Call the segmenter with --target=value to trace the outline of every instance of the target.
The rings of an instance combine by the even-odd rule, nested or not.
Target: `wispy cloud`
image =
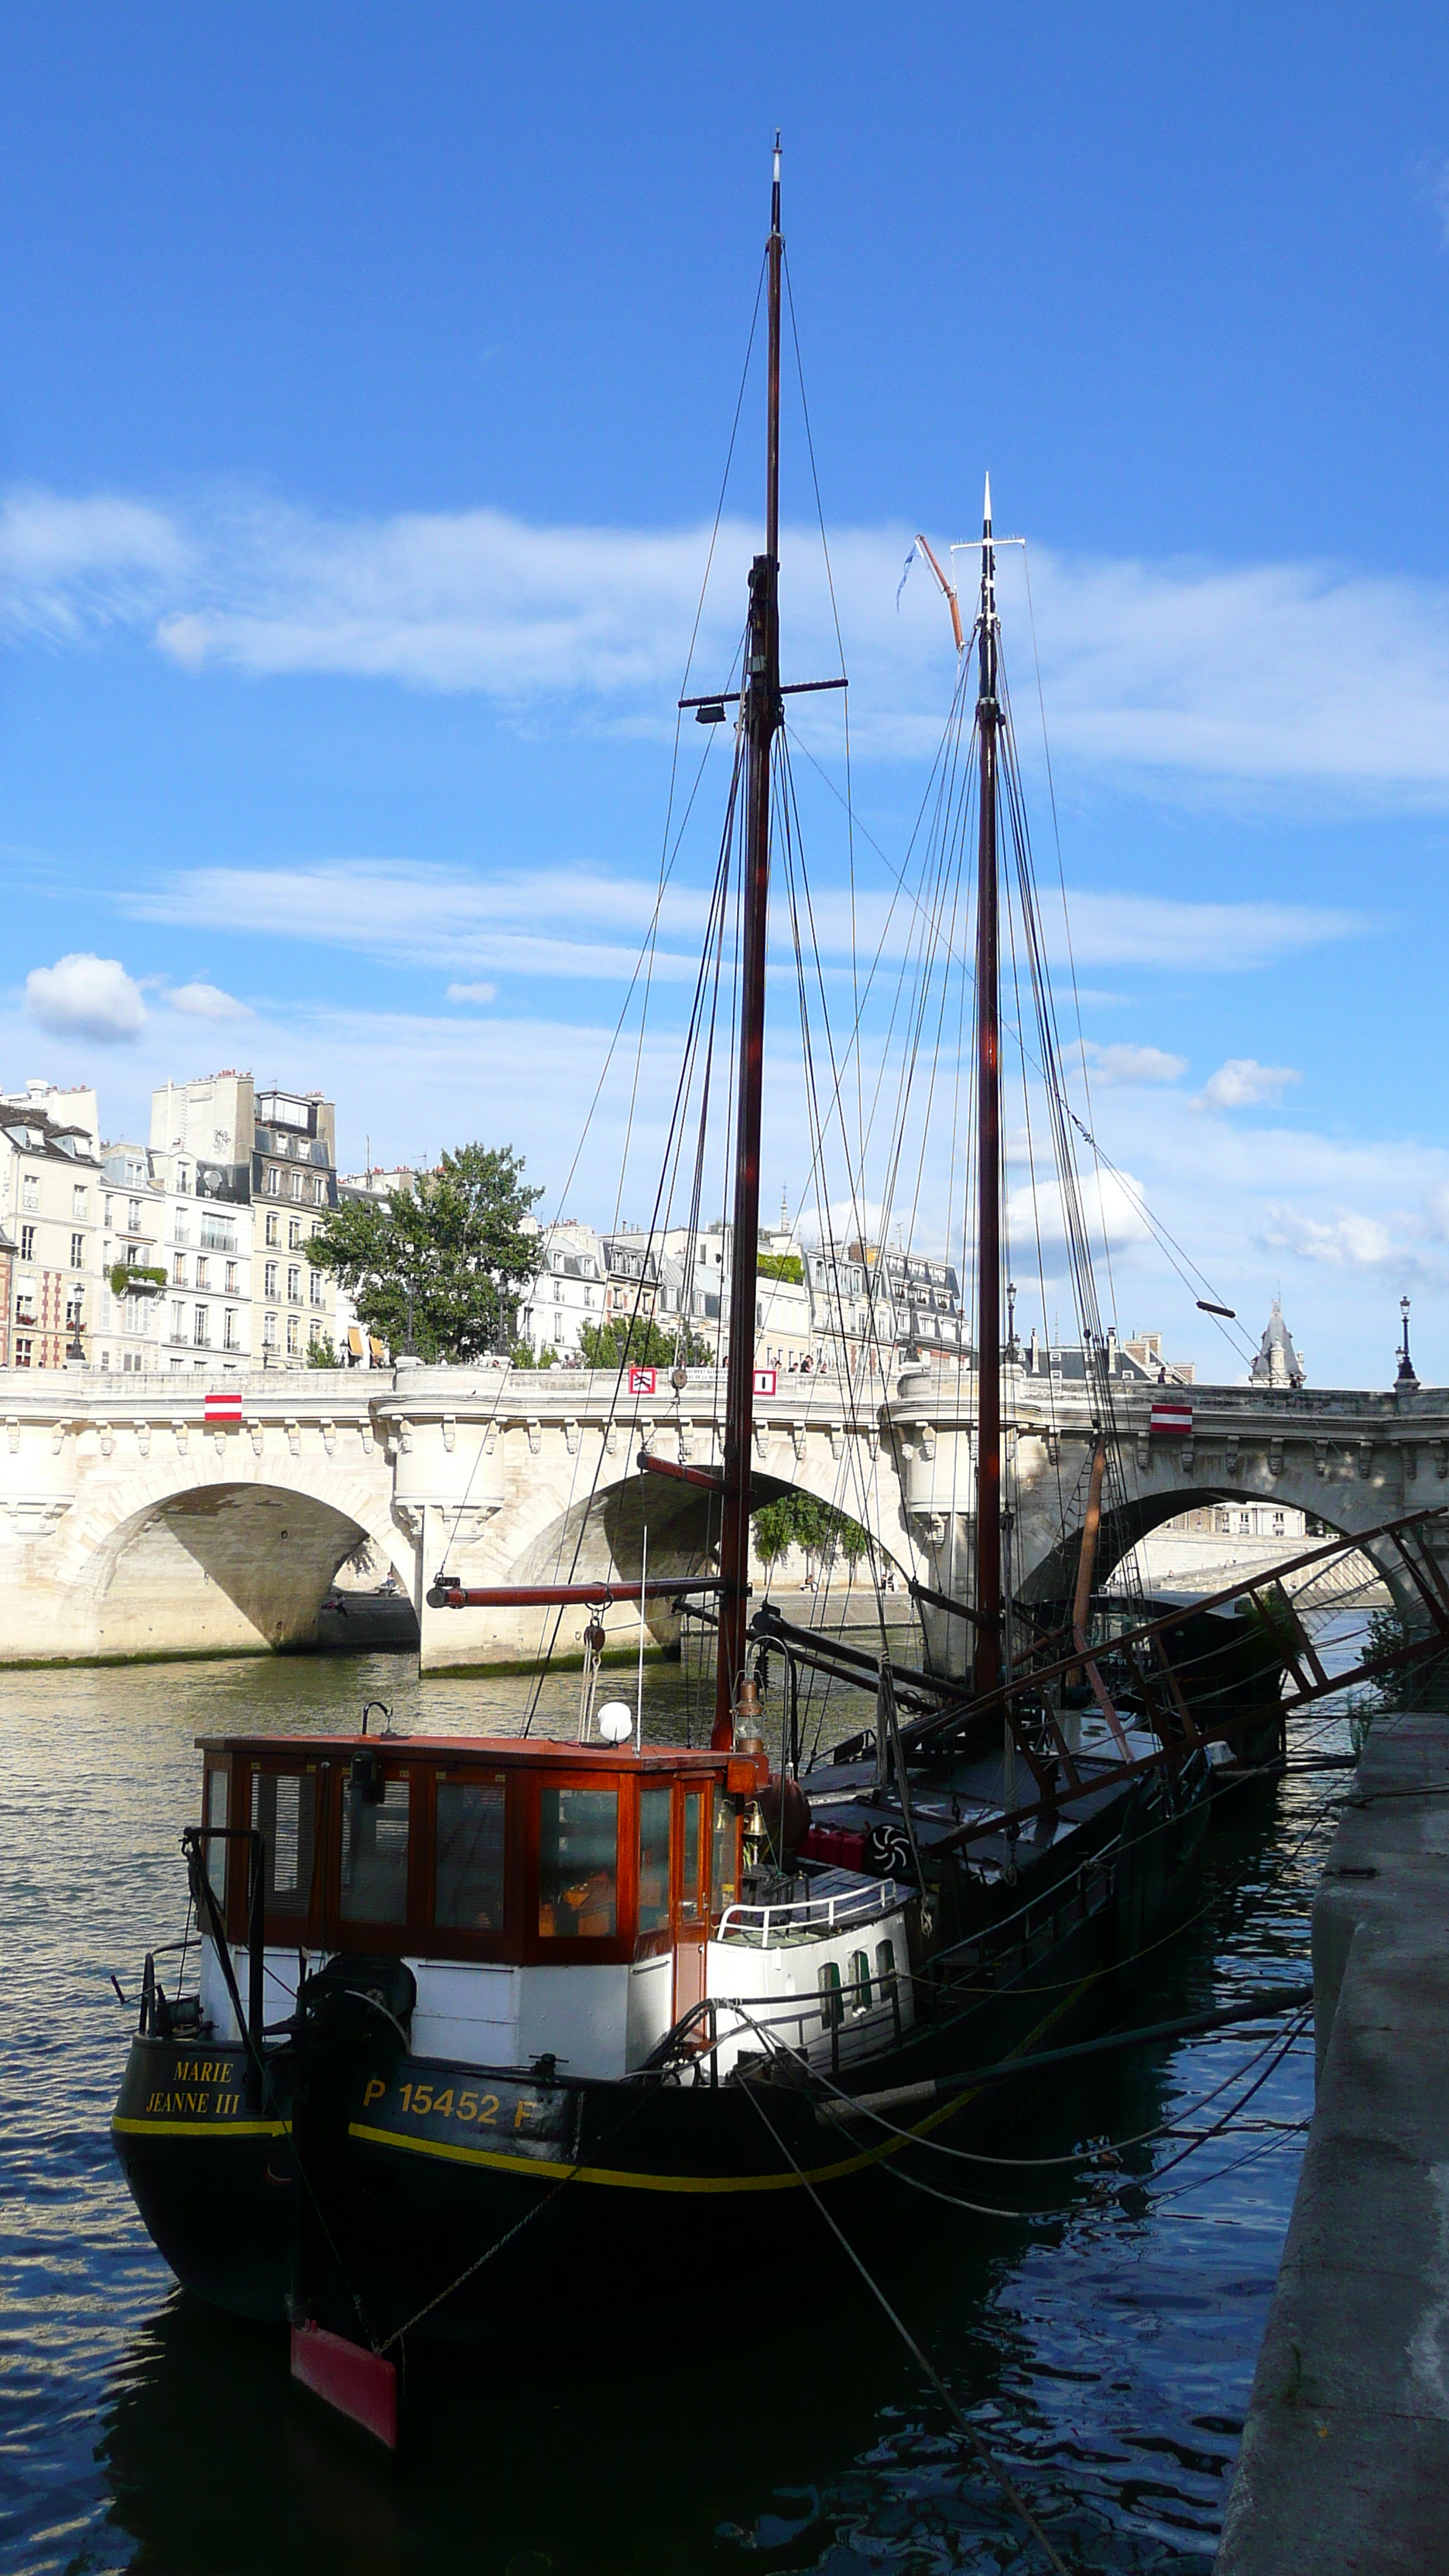
[[[632,978],[658,908],[658,931],[651,971],[656,982],[692,982],[709,899],[698,887],[672,885],[659,905],[657,885],[640,877],[606,876],[593,869],[498,870],[476,875],[407,860],[350,860],[274,869],[215,867],[186,871],[123,898],[134,917],[200,929],[249,931],[284,903],[290,936],[456,975],[460,967],[496,974],[618,981]],[[1362,921],[1349,913],[1311,906],[1189,903],[1096,891],[1069,897],[1077,962],[1220,972],[1247,969],[1363,929]],[[911,904],[887,888],[858,888],[854,896],[826,887],[812,901],[812,919],[824,958],[899,961],[917,937]],[[1048,953],[1064,955],[1064,936],[1047,917]],[[787,949],[791,929],[783,912],[774,928]]]
[[[170,1007],[183,1015],[216,1022],[245,1019],[253,1016],[248,1005],[203,979],[172,988],[165,997]]]
[[[534,525],[488,509],[352,520],[226,495],[177,507],[105,494],[74,499],[30,488],[13,491],[0,510],[0,568],[9,633],[71,643],[127,623],[182,666],[268,676],[343,674],[428,691],[477,691],[504,713],[560,726],[669,727],[708,554],[708,531]],[[1449,801],[1449,585],[1319,563],[1241,565],[1077,559],[1045,546],[1032,552],[1035,625],[1054,744],[1076,764],[1161,789],[1214,786],[1444,807]],[[955,669],[942,602],[922,583],[895,606],[906,529],[886,525],[838,531],[831,550],[859,750],[890,757],[931,751],[950,699]],[[834,614],[816,535],[785,530],[781,570],[792,672],[818,677],[836,666]],[[737,658],[744,574],[758,532],[729,522],[721,529],[694,657],[696,679],[724,684]],[[1015,553],[1003,559],[1001,589],[1010,655],[1029,668],[1028,606]],[[839,721],[822,702],[798,701],[791,719],[807,732]]]
[[[1269,1066],[1247,1058],[1229,1059],[1209,1077],[1201,1095],[1201,1103],[1209,1109],[1226,1110],[1280,1100],[1285,1090],[1302,1082],[1302,1074],[1294,1068]]]
[[[1175,1083],[1187,1069],[1185,1059],[1153,1046],[1125,1043],[1105,1045],[1085,1040],[1083,1047],[1093,1085],[1122,1086],[1161,1085]]]

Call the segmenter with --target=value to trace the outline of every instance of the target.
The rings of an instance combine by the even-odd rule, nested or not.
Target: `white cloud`
[[[1086,1040],[1083,1051],[1088,1060],[1090,1081],[1095,1085],[1132,1086],[1172,1084],[1186,1071],[1186,1060],[1156,1047],[1126,1043],[1102,1045]]]
[[[1202,1103],[1210,1109],[1224,1110],[1280,1099],[1285,1089],[1301,1082],[1302,1074],[1293,1068],[1267,1066],[1250,1059],[1229,1059],[1209,1077],[1201,1096]]]
[[[447,988],[446,999],[451,1002],[471,1003],[486,1005],[496,999],[497,988],[494,984],[486,982],[450,983]]]
[[[284,900],[290,935],[432,969],[628,981],[635,972],[658,905],[657,882],[580,867],[470,874],[418,862],[354,859],[277,868],[215,867],[186,872],[123,899],[136,917],[203,930],[251,930]],[[1078,959],[1223,972],[1251,968],[1364,927],[1351,915],[1305,906],[1172,903],[1169,899],[1092,893],[1069,896]],[[919,924],[909,898],[893,889],[859,886],[854,897],[826,885],[812,896],[812,921],[826,959],[844,962],[855,951],[864,975],[876,953],[891,967],[919,943]],[[699,888],[675,883],[658,908],[659,933],[650,970],[656,983],[693,983],[708,900]],[[788,917],[778,907],[772,929],[786,956],[790,945]]]
[[[253,1015],[247,1005],[205,980],[198,980],[171,989],[166,996],[169,1006],[184,1015],[215,1021],[223,1021],[249,1018]]]
[[[0,500],[0,627],[58,642],[74,642],[105,625],[149,623],[166,597],[186,578],[191,556],[190,542],[176,517],[157,507],[107,495],[74,500],[39,489],[21,486]]]
[[[33,969],[26,978],[25,1003],[31,1018],[52,1033],[110,1043],[134,1041],[147,1025],[147,1014],[140,989],[119,962],[89,953],[70,953],[52,967]]]
[[[1406,1246],[1402,1225],[1396,1229],[1377,1217],[1347,1209],[1326,1220],[1308,1218],[1292,1210],[1274,1210],[1262,1236],[1269,1249],[1288,1251],[1302,1259],[1336,1271],[1372,1272],[1393,1269],[1396,1276],[1407,1270],[1418,1270],[1418,1260]]]
[[[23,489],[0,510],[0,559],[11,631],[71,640],[126,620],[189,670],[220,666],[256,675],[345,674],[429,690],[482,692],[503,711],[634,730],[669,728],[709,548],[709,531],[534,525],[489,508],[353,520],[224,496],[173,508],[106,494],[77,499]],[[1444,807],[1449,801],[1449,584],[1320,563],[1226,565],[1073,558],[1043,546],[1031,554],[1035,626],[1054,746],[1075,764],[1161,787],[1212,784]],[[956,670],[941,600],[922,582],[894,606],[907,530],[888,525],[836,531],[831,554],[852,692],[852,741],[860,751],[894,757],[935,748]],[[837,666],[833,610],[816,533],[802,526],[782,535],[782,591],[790,669],[816,677]],[[725,683],[737,652],[753,527],[727,521],[720,530],[693,663],[696,681]],[[1009,658],[1026,674],[1032,638],[1017,552],[1007,550],[999,576]],[[791,721],[807,738],[836,739],[840,717],[832,700],[797,700]]]

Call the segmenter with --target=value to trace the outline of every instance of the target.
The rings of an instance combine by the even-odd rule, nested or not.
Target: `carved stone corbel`
[[[804,1421],[797,1420],[790,1423],[790,1433],[794,1454],[797,1464],[803,1462],[805,1451],[807,1426]]]
[[[398,1450],[403,1455],[411,1454],[413,1447],[413,1425],[407,1417],[401,1417],[397,1425],[396,1434]]]
[[[1366,1481],[1371,1475],[1373,1443],[1371,1438],[1359,1439],[1356,1445],[1356,1471],[1359,1478]]]
[[[148,1419],[136,1418],[132,1425],[139,1455],[144,1459],[149,1457],[151,1429]]]
[[[694,1424],[692,1419],[681,1416],[678,1425],[678,1451],[679,1463],[686,1463],[694,1456]]]
[[[838,1461],[843,1454],[844,1440],[844,1425],[838,1421],[832,1421],[828,1427],[828,1434],[832,1459]]]
[[[259,1417],[248,1417],[247,1426],[254,1455],[258,1457],[262,1456],[264,1441],[264,1425]]]
[[[13,1455],[18,1453],[20,1445],[20,1425],[18,1417],[11,1415],[6,1418],[9,1452]]]
[[[763,1419],[756,1418],[753,1423],[753,1435],[758,1458],[762,1461],[766,1458],[768,1450],[769,1427]],[[724,1451],[724,1435],[722,1426],[717,1426],[718,1443],[721,1457]]]
[[[1281,1477],[1284,1469],[1284,1443],[1282,1437],[1271,1439],[1269,1446],[1269,1473],[1275,1479]]]
[[[455,1451],[457,1431],[456,1416],[444,1416],[442,1422],[442,1436],[445,1450],[449,1455]]]
[[[185,1421],[178,1417],[173,1417],[171,1425],[178,1454],[184,1456],[188,1454],[188,1427]]]
[[[616,1421],[612,1413],[607,1419],[603,1428],[603,1443],[606,1454],[613,1456],[617,1454],[618,1444],[618,1431]]]
[[[542,1426],[539,1418],[533,1416],[527,1420],[526,1428],[530,1453],[537,1456],[540,1452],[542,1443]]]
[[[114,1438],[112,1426],[108,1420],[98,1419],[95,1424],[100,1451],[103,1458],[108,1458],[114,1453]]]
[[[577,1417],[567,1416],[564,1420],[563,1428],[567,1453],[571,1456],[576,1455],[579,1447],[580,1429]]]
[[[60,1456],[67,1432],[70,1426],[65,1419],[60,1419],[52,1426],[51,1437],[51,1456]]]
[[[336,1439],[336,1429],[335,1422],[331,1420],[322,1420],[320,1428],[326,1454],[330,1457],[335,1453]]]
[[[290,1454],[294,1457],[300,1456],[301,1436],[301,1428],[299,1420],[289,1419],[284,1423]]]

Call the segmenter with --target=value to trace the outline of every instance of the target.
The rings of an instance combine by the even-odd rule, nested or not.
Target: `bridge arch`
[[[150,1471],[138,1502],[133,1478],[122,1493],[88,1497],[64,1541],[76,1639],[63,1650],[102,1657],[286,1650],[316,1642],[318,1612],[341,1563],[364,1541],[380,1553],[412,1593],[415,1557],[373,1479],[321,1468],[319,1461],[271,1458],[249,1475],[237,1459],[179,1459]]]

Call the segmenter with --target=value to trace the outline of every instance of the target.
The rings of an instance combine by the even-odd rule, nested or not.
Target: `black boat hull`
[[[819,2089],[801,2070],[773,2067],[771,2082],[549,2080],[359,2046],[326,2083],[308,2083],[290,2047],[268,2059],[266,2102],[248,2107],[244,2051],[140,2036],[133,2042],[114,2125],[117,2151],[147,2230],[185,2287],[232,2315],[277,2322],[300,2309],[339,2330],[382,2342],[399,2332],[475,2341],[598,2323],[599,2315],[665,2312],[698,2297],[726,2210],[735,2244],[788,2195],[810,2225],[803,2177],[854,2228],[899,2205],[893,2173],[926,2133],[980,2141],[1018,2117],[1030,2080],[960,2092],[895,2128],[821,2118]],[[966,2071],[1067,2041],[1120,2011],[1124,1977],[1191,1906],[1208,1803],[1205,1793],[1172,1820],[1125,1842],[1089,1911],[1042,1926],[1007,1959],[982,1960],[961,1983],[937,1990],[930,2015],[890,2046],[840,2073],[841,2090],[868,2091]]]

